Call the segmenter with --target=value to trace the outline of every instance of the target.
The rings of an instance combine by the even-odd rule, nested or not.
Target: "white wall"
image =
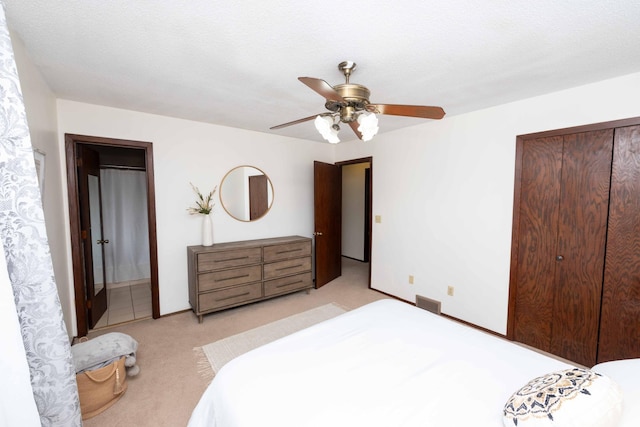
[[[274,186],[274,200],[272,208],[266,216],[257,221],[250,223],[234,220],[225,212],[216,196],[216,205],[213,211],[214,242],[221,242],[290,235],[312,236],[313,227],[313,160],[333,162],[334,148],[328,144],[295,139],[166,117],[62,100],[58,100],[59,157],[63,163],[64,134],[68,133],[153,142],[156,198],[160,301],[161,315],[188,309],[187,267],[186,246],[200,244],[201,217],[189,215],[186,210],[196,200],[189,183],[193,182],[204,193],[216,186],[230,169],[240,165],[251,165],[265,171]],[[66,238],[67,269],[71,272],[69,239]],[[68,217],[66,188],[61,202]],[[69,235],[68,220],[65,226],[65,236]]]
[[[342,255],[359,260],[364,260],[365,218],[365,169],[369,167],[369,163],[359,163],[355,164],[342,166]]]
[[[337,145],[336,161],[373,156],[373,215],[381,215],[382,223],[373,225],[372,248],[372,287],[410,301],[418,294],[442,301],[443,312],[501,333],[506,332],[514,183],[515,143],[517,135],[640,116],[640,73],[623,77],[431,122],[377,136],[370,143],[350,142]],[[447,296],[447,285],[455,286],[454,297]],[[408,284],[408,275],[415,275],[415,285]],[[380,128],[384,131],[384,116],[380,121]]]
[[[224,208],[233,216],[237,218],[250,218],[249,212],[248,199],[245,195],[248,195],[248,181],[244,173],[232,173],[223,177],[226,194],[220,194],[221,200],[224,200]]]

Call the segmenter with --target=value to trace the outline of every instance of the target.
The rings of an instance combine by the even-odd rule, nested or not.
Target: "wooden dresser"
[[[187,246],[188,266],[189,300],[191,307],[201,323],[205,314],[302,290],[310,290],[313,286],[311,267],[311,239],[299,236],[284,237],[215,244],[211,246]]]

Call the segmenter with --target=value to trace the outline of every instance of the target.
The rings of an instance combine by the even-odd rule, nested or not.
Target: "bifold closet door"
[[[523,142],[520,193],[514,331],[513,336],[515,340],[589,366],[595,363],[597,347],[606,233],[613,138],[613,130],[604,130],[528,140]]]
[[[598,363],[619,359],[640,357],[640,125],[615,129],[615,136],[610,199],[610,207],[601,317]]]
[[[558,246],[555,254],[556,264],[551,344],[551,353],[590,367],[596,362],[607,229],[613,138],[613,129],[564,136],[563,164],[558,227]]]
[[[563,136],[525,140],[522,145],[522,157],[520,187],[519,224],[515,312],[513,339],[517,341],[548,352],[551,351],[551,342],[556,263],[555,256],[557,245],[557,228],[559,213],[560,188],[562,173]]]

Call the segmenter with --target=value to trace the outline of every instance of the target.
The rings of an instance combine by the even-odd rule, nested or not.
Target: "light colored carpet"
[[[368,288],[368,276],[369,264],[344,258],[342,276],[319,289],[312,289],[310,294],[299,292],[243,306],[206,315],[202,324],[191,310],[164,316],[159,319],[147,319],[91,331],[90,339],[108,332],[121,332],[130,335],[139,342],[137,361],[141,369],[140,374],[129,379],[127,392],[114,406],[93,418],[83,421],[83,427],[167,427],[186,426],[192,412],[209,382],[198,373],[197,359],[194,355],[193,349],[260,326],[327,304],[334,303],[351,310],[371,302],[389,297],[381,293]]]
[[[253,349],[313,325],[337,316],[347,311],[334,303],[330,303],[267,324],[214,342],[194,349],[198,358],[198,370],[203,377],[210,379],[227,363],[231,360]]]

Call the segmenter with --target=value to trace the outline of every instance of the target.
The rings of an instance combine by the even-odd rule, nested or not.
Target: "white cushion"
[[[504,410],[503,422],[505,427],[523,426],[530,427],[554,426],[571,427],[612,427],[617,426],[622,410],[622,393],[619,386],[608,377],[589,370],[578,368],[574,368],[551,373],[534,379],[518,390],[511,396],[505,405]]]

